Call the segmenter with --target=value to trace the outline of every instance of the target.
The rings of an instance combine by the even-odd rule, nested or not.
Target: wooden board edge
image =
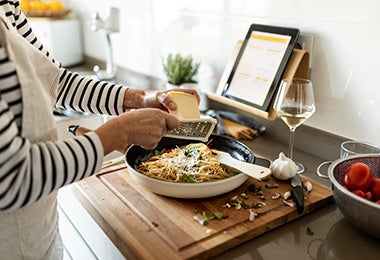
[[[153,232],[150,229],[134,212],[129,212],[129,208],[120,200],[116,197],[114,193],[99,180],[96,175],[73,184],[72,190],[74,195],[94,220],[101,228],[120,251],[127,259],[156,259],[150,250],[146,250],[145,246],[150,246],[160,248],[160,252],[165,259],[180,259],[182,258],[165,243],[159,239],[157,235]],[[145,241],[156,241],[155,245],[148,245]],[[124,227],[124,232],[117,232],[118,227]],[[154,238],[145,238],[154,236]]]
[[[239,225],[235,225],[227,229],[226,232],[220,233],[203,240],[196,242],[193,244],[185,247],[178,251],[174,250],[182,259],[206,259],[220,254],[232,248],[257,237],[263,235],[267,232],[294,221],[328,205],[333,201],[332,192],[330,188],[313,180],[306,176],[302,176],[302,180],[310,180],[314,185],[319,184],[318,188],[322,190],[326,193],[325,197],[319,198],[318,202],[306,205],[304,213],[302,215],[298,215],[294,209],[283,205],[287,212],[283,217],[289,221],[281,223],[274,217],[269,223],[270,228],[261,226],[257,229],[251,230],[247,232],[247,229],[242,227],[249,224],[248,220]],[[114,188],[107,184],[103,182],[115,195],[118,192]],[[169,246],[173,246],[163,240]],[[138,215],[134,210],[131,211]],[[158,237],[162,238],[158,233]],[[202,251],[198,250],[202,247]]]
[[[272,103],[268,112],[267,112],[245,104],[240,102],[235,101],[226,97],[213,93],[211,93],[211,92],[207,94],[208,98],[215,101],[241,110],[250,114],[252,114],[260,117],[265,119],[272,120],[272,121],[276,119],[277,115],[277,114],[273,109],[273,105]]]

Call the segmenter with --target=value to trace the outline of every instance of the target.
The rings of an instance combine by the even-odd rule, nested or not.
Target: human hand
[[[143,108],[158,108],[165,111],[174,110],[177,108],[175,103],[170,97],[166,96],[169,91],[179,91],[191,94],[197,97],[198,103],[200,103],[200,97],[198,92],[196,89],[184,88],[175,88],[170,90],[158,91],[149,90],[135,89],[130,88],[126,92],[124,99],[124,109]]]
[[[73,126],[69,126],[68,131],[72,133],[72,134],[76,136],[80,136],[85,134],[89,132],[93,132],[94,130],[78,125],[71,125]],[[124,149],[116,149],[116,151],[118,151],[123,154],[124,154],[129,147],[130,146],[126,146],[122,148]]]
[[[102,142],[105,155],[114,150],[125,151],[129,145],[133,144],[138,145],[146,149],[154,149],[163,136],[167,133],[167,131],[179,126],[179,120],[175,117],[159,109],[152,108],[134,110],[112,118],[95,130]]]
[[[166,111],[170,110],[174,110],[178,107],[177,106],[173,100],[166,94],[171,91],[175,91],[184,92],[193,95],[197,97],[198,105],[200,102],[200,97],[198,92],[196,89],[186,88],[172,88],[174,89],[162,91],[148,92],[147,92],[144,98],[144,103],[145,107],[155,107],[166,110]]]

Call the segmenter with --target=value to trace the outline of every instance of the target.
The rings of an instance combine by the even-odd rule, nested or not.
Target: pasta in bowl
[[[153,178],[175,182],[197,183],[214,181],[228,178],[240,173],[239,171],[219,163],[219,162],[208,145],[204,143],[191,143],[181,147],[175,147],[171,149],[166,149],[162,151],[155,150],[155,153],[150,156],[147,160],[138,165],[137,171]]]
[[[193,140],[177,139],[165,137],[161,140],[155,150],[146,150],[138,146],[131,146],[127,151],[125,155],[125,161],[128,167],[129,173],[134,181],[154,193],[166,196],[178,198],[202,198],[216,196],[230,191],[238,187],[246,181],[248,177],[247,175],[240,173],[236,170],[220,164],[209,153],[211,152],[210,148],[227,152],[237,159],[253,163],[256,161],[252,151],[244,144],[236,140],[226,137],[215,135],[211,135],[208,143],[199,143]],[[257,163],[268,165],[270,162],[264,159],[259,159]]]

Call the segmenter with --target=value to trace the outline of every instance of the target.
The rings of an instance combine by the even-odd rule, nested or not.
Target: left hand
[[[144,107],[151,107],[158,108],[166,110],[174,110],[178,107],[177,106],[174,101],[170,98],[168,97],[167,93],[171,91],[179,91],[194,95],[197,99],[199,105],[200,101],[200,97],[198,92],[196,89],[178,88],[174,88],[174,89],[162,91],[148,92],[146,92],[143,103],[144,103]]]
[[[200,104],[200,97],[198,91],[195,89],[179,88],[175,88],[170,90],[156,91],[150,90],[132,89],[132,88],[127,90],[124,100],[124,109],[139,108],[158,108],[166,111],[173,110],[177,108],[175,102],[167,96],[167,93],[171,91],[179,91],[191,94],[195,96]]]

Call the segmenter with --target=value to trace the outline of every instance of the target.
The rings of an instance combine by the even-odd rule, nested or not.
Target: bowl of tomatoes
[[[337,206],[348,221],[361,230],[371,236],[376,238],[380,238],[380,223],[379,219],[380,215],[380,155],[369,155],[356,155],[339,159],[331,164],[328,170],[328,175],[333,187],[333,196]]]

